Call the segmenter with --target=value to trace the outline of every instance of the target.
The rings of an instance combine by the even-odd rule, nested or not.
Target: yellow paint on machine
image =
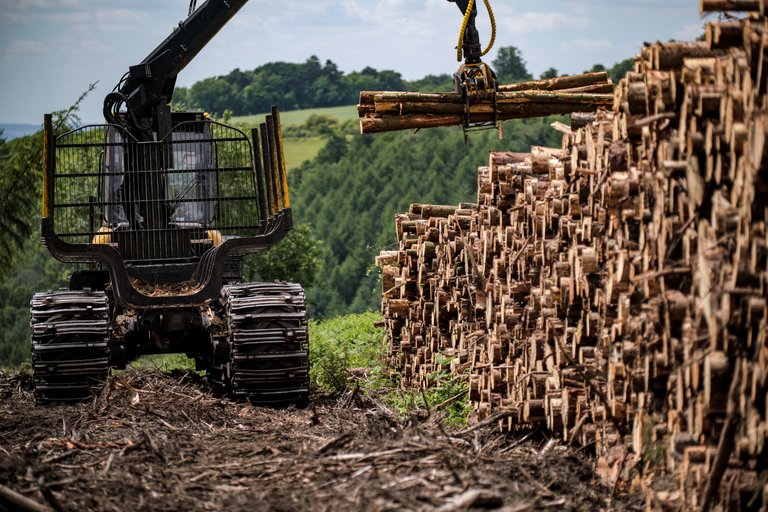
[[[215,247],[220,246],[223,242],[223,236],[219,230],[209,230],[206,232],[208,239],[210,239]]]
[[[92,244],[97,245],[107,245],[111,244],[111,237],[112,229],[106,226],[102,226],[92,240]]]
[[[278,149],[280,153],[281,168],[279,171],[281,176],[283,197],[282,196],[283,208],[290,209],[290,199],[287,178],[285,157],[283,143],[280,114],[277,110],[275,114],[276,118],[276,135],[278,138]]]

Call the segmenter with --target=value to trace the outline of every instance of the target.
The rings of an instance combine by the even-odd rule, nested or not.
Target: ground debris
[[[562,510],[627,510],[639,504],[637,497],[610,501],[611,490],[599,484],[589,462],[578,452],[558,450],[541,453],[541,443],[501,434],[487,427],[462,435],[397,415],[361,392],[355,398],[314,395],[312,405],[305,409],[275,409],[256,407],[217,396],[192,371],[167,373],[146,369],[121,372],[92,403],[35,406],[29,378],[0,374],[0,484],[42,506],[55,510],[250,510],[256,502],[262,510],[491,510],[522,511],[555,508]],[[14,508],[0,497],[0,510]]]

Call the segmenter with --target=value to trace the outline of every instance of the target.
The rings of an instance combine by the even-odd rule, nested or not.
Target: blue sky
[[[455,5],[444,0],[251,0],[182,73],[177,84],[187,86],[202,78],[229,73],[233,68],[251,69],[270,61],[302,62],[312,55],[335,61],[345,73],[368,66],[399,71],[408,80],[429,74],[450,73],[457,67],[454,50],[461,15]],[[170,33],[174,25],[186,17],[188,0],[0,0],[0,123],[40,123],[44,113],[69,106],[91,82],[99,81],[97,90],[86,100],[81,112],[84,121],[101,122],[101,101],[131,64],[136,64]],[[534,76],[552,66],[562,73],[579,73],[599,62],[607,66],[637,53],[644,41],[695,38],[703,30],[696,0],[491,0],[498,22],[497,43],[488,60],[492,60],[498,47],[513,45],[521,50]],[[484,43],[489,33],[486,10],[481,4],[479,26]]]

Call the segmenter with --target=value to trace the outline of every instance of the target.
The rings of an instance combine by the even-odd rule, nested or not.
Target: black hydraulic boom
[[[153,132],[158,139],[164,137],[171,129],[170,104],[177,76],[233,16],[246,4],[248,0],[206,0],[203,4],[192,12],[186,20],[179,23],[178,27],[140,63],[132,66],[114,90],[105,97],[103,110],[106,121],[110,123],[124,125],[137,139],[152,140]],[[125,115],[120,114],[124,107]]]
[[[468,23],[464,32],[463,44],[462,48],[466,64],[476,64],[481,62],[482,50],[479,33],[476,27],[477,7],[474,3],[469,18]],[[463,16],[468,8],[470,0],[447,0],[457,4]]]
[[[469,116],[470,106],[477,101],[492,101],[495,110],[496,92],[498,87],[496,74],[490,67],[482,61],[482,57],[491,47],[495,38],[495,24],[488,0],[485,2],[491,16],[492,28],[491,42],[485,52],[482,49],[476,23],[477,11],[476,0],[447,0],[457,4],[464,17],[459,43],[461,47],[457,57],[460,62],[463,54],[464,60],[453,76],[455,89],[463,97],[466,107],[466,113],[464,118],[463,127],[465,131],[476,128],[482,129],[489,128],[496,128],[498,124],[497,120],[490,122],[476,122]]]

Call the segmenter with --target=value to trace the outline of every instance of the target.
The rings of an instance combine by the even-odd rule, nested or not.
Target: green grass
[[[336,119],[340,124],[350,120],[356,120],[358,116],[356,104],[346,106],[332,107],[287,111],[282,111],[280,116],[282,127],[295,126],[303,125],[311,115],[328,116]],[[252,115],[232,117],[230,121],[233,124],[241,124],[251,126],[255,126],[264,121],[265,113]]]
[[[471,408],[468,398],[468,385],[465,376],[452,374],[448,371],[439,371],[430,374],[429,378],[433,385],[425,389],[410,389],[392,388],[386,393],[384,400],[402,414],[417,410],[425,410],[432,414],[439,415],[441,422],[449,426],[458,428],[466,425]]]
[[[470,411],[466,380],[463,376],[453,375],[447,370],[437,371],[429,377],[433,385],[425,390],[399,388],[396,378],[387,367],[387,343],[384,330],[373,325],[382,318],[379,313],[370,312],[344,316],[322,321],[309,321],[310,357],[310,384],[312,389],[328,392],[342,392],[359,385],[360,392],[374,396],[402,414],[418,411],[431,413],[447,426],[460,427],[465,425]],[[194,369],[194,362],[181,354],[143,356],[130,365],[136,368],[150,368],[165,371],[176,369]],[[446,367],[449,361],[446,358],[443,362]]]
[[[323,116],[335,119],[338,124],[342,124],[348,121],[355,121],[358,117],[356,105],[345,106],[309,109],[281,112],[281,122],[284,133],[286,128],[303,126],[311,116]],[[286,161],[286,169],[291,170],[297,168],[306,160],[312,160],[324,146],[326,141],[322,135],[311,135],[300,137],[284,135],[284,145]],[[248,129],[257,126],[264,121],[266,113],[252,115],[231,117],[227,122],[232,125]]]
[[[327,391],[343,391],[350,388],[355,374],[362,392],[374,395],[403,415],[416,410],[425,411],[436,416],[445,425],[457,428],[465,426],[471,409],[468,398],[466,376],[452,374],[447,370],[441,370],[430,375],[432,386],[425,389],[401,389],[387,366],[387,343],[384,330],[373,326],[381,318],[380,314],[370,312],[344,316],[320,322],[310,322],[309,328],[310,344],[310,379],[312,388]],[[444,367],[448,367],[449,359],[443,358]]]
[[[365,368],[378,375],[383,372],[386,343],[383,329],[374,327],[374,323],[382,318],[378,313],[369,312],[365,313],[343,316],[320,322],[311,321],[309,325],[310,349],[310,381],[313,388],[329,391],[342,391],[348,388],[350,383],[350,368]]]
[[[297,168],[306,160],[312,160],[324,146],[327,140],[320,136],[310,136],[308,137],[288,137],[284,138],[284,147],[286,162],[286,169],[291,170]]]
[[[138,368],[158,369],[165,372],[176,369],[192,370],[196,369],[194,360],[189,358],[184,354],[158,354],[156,355],[145,355],[130,363],[130,367]]]

